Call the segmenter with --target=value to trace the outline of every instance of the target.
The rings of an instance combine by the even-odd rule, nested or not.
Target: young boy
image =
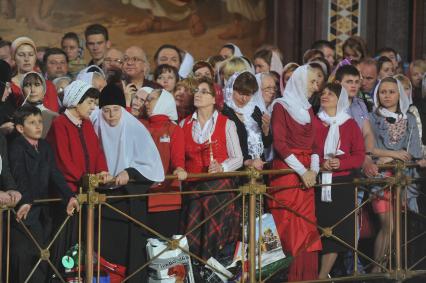
[[[44,248],[48,242],[51,230],[51,220],[47,206],[41,205],[33,206],[33,200],[47,198],[50,185],[56,189],[63,200],[67,203],[66,210],[68,215],[72,215],[74,211],[79,209],[78,201],[73,195],[63,176],[56,166],[54,154],[47,141],[41,139],[43,127],[43,123],[40,109],[31,105],[25,105],[17,110],[14,118],[15,128],[20,135],[13,140],[9,152],[9,157],[11,172],[17,183],[18,190],[23,196],[17,207],[17,222],[13,222],[11,232],[12,236],[11,251],[11,282],[24,282],[37,262],[41,254],[19,223],[21,220],[31,232],[41,247]],[[47,262],[42,262],[31,278],[30,282],[45,282],[47,271]]]

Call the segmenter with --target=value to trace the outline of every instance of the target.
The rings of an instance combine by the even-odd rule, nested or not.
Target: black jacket
[[[22,198],[18,206],[24,204],[32,204],[34,200],[46,198],[49,196],[49,184],[56,190],[66,203],[74,195],[68,186],[61,172],[58,170],[53,152],[49,144],[43,139],[39,139],[37,151],[21,134],[11,143],[9,151],[9,157],[11,172],[17,184],[17,190],[21,192]],[[41,212],[40,208],[46,206],[34,206],[30,211],[27,221],[30,222],[32,218],[38,218]]]
[[[0,154],[1,158],[2,166],[0,177],[0,189],[5,191],[8,190],[12,189],[16,189],[16,185],[14,180],[11,174],[9,166],[8,154],[6,138],[0,132]]]
[[[222,114],[226,116],[235,123],[239,139],[244,161],[252,159],[248,152],[247,133],[244,123],[239,119],[234,110],[225,104],[224,105],[222,110]],[[262,123],[262,114],[259,108],[256,106],[252,115],[253,119],[256,121],[261,129]],[[272,138],[271,134],[265,137],[262,130],[262,141],[265,148],[269,147],[272,143]]]

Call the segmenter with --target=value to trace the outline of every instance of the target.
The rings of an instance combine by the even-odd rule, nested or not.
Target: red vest
[[[219,112],[214,131],[211,137],[211,145],[208,140],[202,144],[197,144],[192,137],[192,131],[193,121],[190,117],[185,120],[183,128],[185,139],[185,166],[188,173],[200,173],[207,172],[211,159],[215,159],[217,162],[221,163],[228,158],[226,143],[226,123],[228,119]]]
[[[171,151],[170,139],[177,125],[168,120],[164,122],[162,127],[157,127],[153,128],[148,125],[148,128],[160,154],[165,174],[171,174],[171,154],[173,154]],[[151,196],[148,197],[148,212],[155,212],[177,210],[181,208],[181,196],[176,194],[174,195],[166,195]],[[151,188],[151,192],[162,192],[179,191],[180,186],[179,181],[165,181],[161,184]]]

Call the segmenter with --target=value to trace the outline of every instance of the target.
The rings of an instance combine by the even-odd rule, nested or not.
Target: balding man
[[[104,72],[107,73],[113,68],[122,69],[123,64],[124,54],[123,52],[115,48],[109,48],[105,54],[103,65]]]
[[[149,65],[146,55],[143,49],[137,46],[131,46],[124,51],[122,71],[125,77],[125,81],[123,82],[123,86],[126,98],[126,105],[130,107],[131,98],[136,92],[139,89],[145,86],[157,88],[157,84],[150,81],[145,78],[145,73],[148,69]]]

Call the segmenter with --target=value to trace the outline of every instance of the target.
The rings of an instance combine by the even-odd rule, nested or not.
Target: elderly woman
[[[182,121],[182,120],[190,115],[194,112],[194,96],[193,92],[197,85],[197,81],[191,78],[187,78],[178,82],[176,85],[175,91],[173,93],[174,98],[175,98],[178,116],[178,122]]]
[[[147,127],[155,143],[160,154],[165,174],[176,174],[181,180],[185,179],[187,175],[185,169],[185,143],[182,129],[174,122],[178,119],[177,114],[175,101],[173,95],[165,90],[152,90],[148,96],[145,103],[148,119],[148,123]],[[169,237],[178,234],[180,221],[181,195],[159,195],[148,197],[148,219],[150,226],[163,235]],[[179,191],[180,185],[178,181],[168,182],[166,181],[161,184],[157,184],[152,187],[152,192]]]
[[[184,132],[185,142],[185,169],[190,173],[215,173],[233,171],[239,169],[242,165],[243,158],[235,125],[236,124],[215,110],[215,94],[212,81],[205,79],[201,79],[195,92],[194,103],[196,110],[193,115],[184,119],[181,124]],[[204,193],[187,195],[182,216],[183,232],[192,231],[188,235],[190,250],[207,261],[211,256],[217,257],[225,245],[235,243],[240,235],[240,225],[239,212],[234,201],[224,209],[217,213],[199,228],[192,230],[209,215],[234,197],[235,193],[227,192],[208,194]],[[186,183],[185,189],[192,191],[228,190],[234,188],[232,179],[215,179],[211,180],[192,180]]]
[[[99,143],[99,140],[89,119],[90,115],[96,106],[95,103],[99,96],[99,91],[93,88],[88,84],[81,81],[74,81],[64,89],[64,95],[63,104],[66,110],[53,121],[46,138],[53,150],[58,168],[64,176],[67,183],[73,193],[77,193],[82,183],[82,179],[85,174],[97,174],[104,180],[108,179],[108,170],[104,153]],[[64,232],[60,234],[61,239],[56,242],[54,256],[55,261],[59,264],[61,259],[65,252],[77,242],[78,219],[74,217],[67,225]],[[60,226],[65,216],[61,207],[56,207],[57,211],[53,219],[55,228]]]
[[[91,116],[94,127],[105,153],[107,163],[110,174],[115,177],[115,186],[107,191],[107,195],[123,195],[142,194],[147,192],[153,182],[162,182],[164,178],[164,172],[160,155],[147,129],[133,116],[125,108],[126,104],[123,90],[116,85],[112,84],[106,86],[102,91],[99,101],[100,111]],[[126,276],[132,274],[146,262],[145,246],[148,233],[142,228],[120,215],[109,209],[104,209],[102,216],[102,227],[101,254],[106,260],[126,268]],[[111,205],[139,221],[146,222],[147,203],[146,198],[119,198],[107,202]],[[146,268],[133,276],[126,282],[147,282]],[[131,178],[134,182],[128,183]]]
[[[321,248],[318,232],[315,225],[316,221],[313,185],[319,170],[318,155],[312,153],[315,136],[315,127],[313,121],[315,117],[308,100],[318,88],[318,77],[313,68],[307,65],[303,65],[295,70],[287,84],[282,98],[275,99],[271,121],[273,135],[274,159],[272,165],[272,169],[293,169],[295,173],[270,178],[272,186],[294,186],[294,188],[275,191],[273,195],[275,199],[267,201],[274,218],[283,248],[295,258],[289,268],[288,281],[314,280],[318,277],[317,253]],[[299,213],[309,220],[309,222],[298,216],[293,211]],[[292,211],[283,208],[289,207]],[[299,185],[302,181],[304,186]]]
[[[12,56],[16,63],[17,74],[12,78],[12,87],[13,95],[16,97],[17,105],[21,105],[24,99],[21,94],[22,90],[18,87],[23,78],[26,73],[33,71],[38,71],[36,65],[36,60],[37,51],[35,43],[31,39],[27,37],[19,37],[13,41],[11,48]],[[59,106],[55,87],[52,82],[46,80],[46,94],[43,103],[47,108],[55,112],[59,112]]]
[[[325,169],[333,172],[322,173],[322,184],[341,183],[350,183],[353,179],[351,170],[360,168],[364,160],[365,153],[363,137],[360,130],[355,121],[347,113],[349,106],[348,92],[340,85],[335,83],[326,84],[319,101],[321,106],[318,116],[315,138],[314,152],[318,154],[320,158],[320,162]],[[339,221],[345,216],[353,211],[355,207],[354,185],[340,185],[338,186],[324,186],[316,191],[316,214],[318,218],[318,224],[322,227],[330,227]],[[319,274],[319,279],[326,279],[333,266],[339,252],[344,252],[348,248],[332,238],[323,238],[322,243],[323,247],[322,251],[321,266]],[[346,219],[333,229],[333,234],[348,244],[353,246],[354,236],[354,218],[353,216]]]

